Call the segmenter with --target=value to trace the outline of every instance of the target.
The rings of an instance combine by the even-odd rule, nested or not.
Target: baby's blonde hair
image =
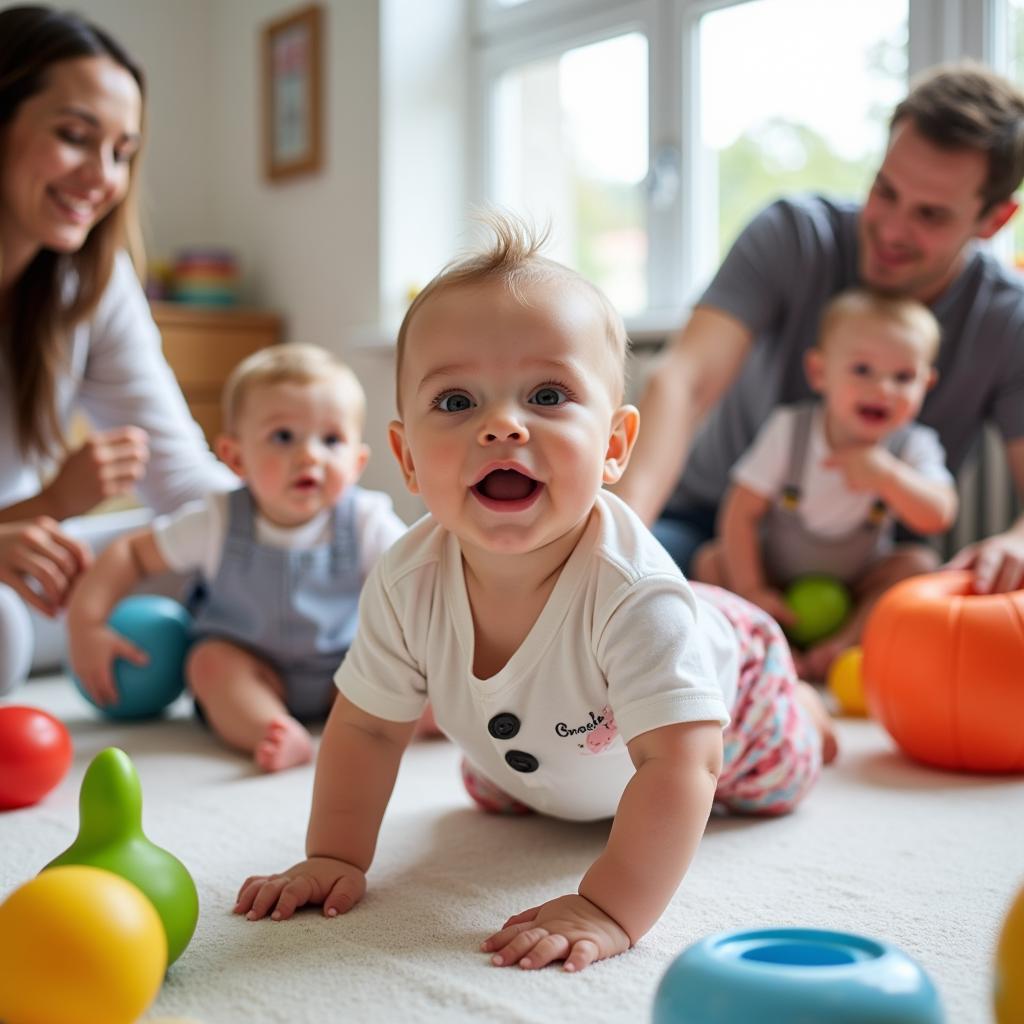
[[[594,301],[600,311],[616,372],[617,401],[621,401],[625,385],[625,366],[629,342],[621,316],[601,289],[571,268],[540,254],[549,236],[549,230],[539,231],[513,214],[488,210],[477,218],[492,233],[490,243],[450,262],[418,293],[406,312],[398,332],[396,360],[397,403],[401,410],[401,373],[409,327],[415,315],[431,298],[444,290],[495,280],[503,281],[512,295],[522,304],[527,305],[526,290],[535,283],[561,279],[569,285],[579,288]]]
[[[820,323],[817,344],[820,349],[825,350],[828,337],[838,321],[851,316],[875,316],[901,325],[920,337],[927,347],[929,361],[934,361],[939,348],[941,337],[941,328],[936,318],[924,304],[913,298],[861,288],[852,288],[840,293],[825,306]]]
[[[291,383],[319,383],[334,379],[345,394],[345,399],[357,427],[361,431],[364,425],[366,400],[364,391],[357,377],[349,367],[328,350],[314,345],[299,343],[285,343],[260,349],[239,363],[229,376],[222,394],[222,410],[224,430],[230,432],[235,429],[247,397],[255,387]]]

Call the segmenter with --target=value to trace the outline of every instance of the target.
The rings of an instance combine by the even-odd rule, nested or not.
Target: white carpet
[[[603,846],[607,825],[574,825],[539,818],[495,819],[473,811],[457,777],[457,751],[443,741],[418,742],[408,753],[384,825],[367,899],[350,915],[330,921],[309,912],[288,923],[249,923],[229,913],[236,889],[246,874],[279,869],[301,856],[313,768],[262,777],[240,757],[223,751],[180,704],[170,720],[126,726],[100,720],[65,681],[56,677],[32,681],[7,701],[46,708],[67,722],[75,743],[75,763],[63,784],[36,807],[0,815],[0,899],[68,845],[77,830],[77,793],[84,769],[97,751],[114,744],[130,752],[142,778],[146,833],[185,862],[197,882],[202,910],[194,941],[173,968],[150,1015],[187,1017],[206,1024],[323,1024],[327,1022],[549,1024],[559,1020],[640,1024],[648,1020],[655,988],[668,963],[691,942],[714,931],[773,924],[815,926],[854,931],[896,943],[925,965],[942,994],[950,1024],[990,1022],[991,957],[998,928],[1024,873],[1024,780],[936,773],[905,761],[872,722],[841,723],[842,755],[800,811],[788,818],[768,821],[714,819],[680,892],[655,929],[633,951],[574,976],[552,968],[539,972],[492,968],[477,946],[507,915],[574,888],[582,872]]]

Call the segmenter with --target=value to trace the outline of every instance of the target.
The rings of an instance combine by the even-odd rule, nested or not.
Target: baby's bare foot
[[[796,693],[797,698],[809,714],[814,724],[818,729],[821,736],[822,746],[822,760],[825,765],[832,763],[838,755],[838,741],[833,721],[822,699],[816,689],[806,682],[798,681]]]
[[[254,750],[254,760],[259,767],[266,772],[276,772],[312,761],[313,751],[312,740],[308,731],[295,719],[284,715],[273,718],[268,725],[264,737]]]

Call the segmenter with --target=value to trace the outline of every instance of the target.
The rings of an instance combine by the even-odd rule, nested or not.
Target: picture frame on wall
[[[316,172],[322,167],[322,7],[318,4],[311,4],[267,24],[262,31],[262,46],[264,145],[265,176],[273,181]]]

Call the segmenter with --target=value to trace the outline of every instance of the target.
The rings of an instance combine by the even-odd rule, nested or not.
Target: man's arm
[[[1006,592],[1024,587],[1024,515],[1005,531],[966,547],[948,563],[948,567],[973,569],[975,575],[974,586],[977,593]],[[1024,502],[1024,438],[1006,442],[1006,456],[1019,498]]]
[[[641,429],[626,472],[614,489],[648,525],[656,520],[682,472],[696,431],[736,377],[750,349],[753,332],[734,316],[710,307],[697,307],[686,324],[671,340],[665,355],[649,378],[639,404]]]

